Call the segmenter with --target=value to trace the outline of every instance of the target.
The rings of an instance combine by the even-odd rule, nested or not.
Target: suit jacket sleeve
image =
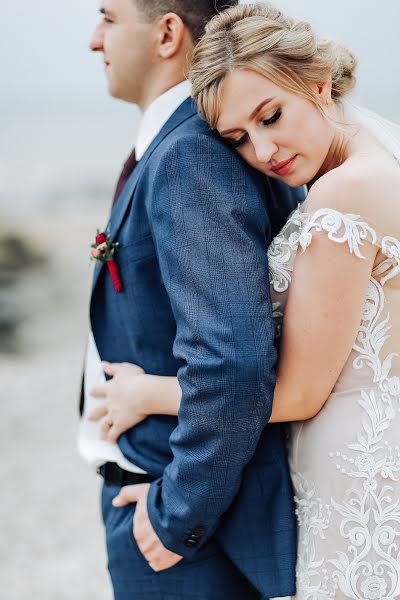
[[[220,517],[232,502],[240,486],[243,469],[254,453],[261,434],[269,419],[275,382],[276,355],[269,287],[267,252],[271,231],[263,196],[262,179],[247,169],[241,159],[222,143],[206,135],[191,135],[170,147],[155,172],[148,206],[162,277],[170,298],[177,325],[174,353],[184,364],[177,375],[183,392],[177,427],[170,438],[173,460],[166,468],[162,478],[152,484],[148,498],[149,517],[158,536],[167,548],[185,557],[191,557],[213,535]]]

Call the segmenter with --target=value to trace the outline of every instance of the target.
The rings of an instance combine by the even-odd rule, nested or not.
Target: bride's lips
[[[272,166],[271,165],[271,170],[275,173],[282,176],[287,174],[289,172],[293,165],[298,155],[294,155],[293,157],[285,161],[282,161]]]

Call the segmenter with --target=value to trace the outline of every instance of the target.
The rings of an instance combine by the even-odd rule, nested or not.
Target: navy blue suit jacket
[[[120,437],[119,446],[127,458],[158,478],[151,486],[148,498],[149,517],[164,546],[189,559],[213,536],[253,584],[266,596],[293,595],[296,548],[294,508],[285,448],[285,429],[280,425],[268,425],[274,388],[276,355],[270,295],[267,256],[267,246],[303,195],[254,171],[200,119],[190,98],[174,113],[135,168],[112,213],[110,221],[111,237],[120,244],[116,256],[124,288],[118,295],[104,266],[95,271],[91,305],[91,324],[101,359],[113,362],[130,362],[140,365],[147,373],[178,376],[183,395],[179,418],[153,415]]]

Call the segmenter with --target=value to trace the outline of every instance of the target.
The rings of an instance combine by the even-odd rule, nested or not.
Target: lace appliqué
[[[300,473],[295,473],[293,482],[298,493],[295,497],[297,521],[302,533],[299,543],[297,570],[297,597],[315,600],[326,600],[332,598],[332,592],[329,588],[329,577],[324,558],[317,558],[315,538],[326,539],[326,533],[329,527],[332,510],[329,504],[324,504],[321,498],[317,496],[315,486],[304,478]]]
[[[364,411],[361,429],[354,443],[347,444],[347,452],[330,452],[330,458],[335,460],[337,469],[350,478],[362,480],[362,489],[353,488],[344,501],[338,502],[332,498],[331,503],[333,509],[341,516],[340,531],[342,537],[348,541],[347,552],[337,551],[335,557],[327,561],[334,567],[332,577],[345,597],[361,600],[365,598],[380,600],[398,598],[400,593],[400,504],[393,486],[383,484],[382,481],[397,481],[400,473],[400,451],[398,446],[393,447],[384,437],[394,418],[395,413],[390,395],[376,390],[362,391],[359,403]]]
[[[398,377],[389,377],[393,361],[400,353],[390,353],[382,359],[381,355],[385,342],[390,338],[390,313],[383,317],[385,299],[382,281],[380,283],[371,276],[368,286],[364,307],[362,319],[356,340],[353,345],[353,349],[359,354],[353,362],[354,369],[361,369],[366,365],[373,371],[373,382],[377,384],[382,391],[396,395],[400,394],[400,381]],[[387,277],[383,279],[387,281]]]
[[[400,241],[395,238],[389,236],[385,236],[382,240],[381,244],[382,252],[387,258],[380,266],[385,266],[386,268],[387,274],[382,278],[380,282],[382,286],[389,280],[396,276],[400,273]]]
[[[281,293],[287,290],[291,280],[291,274],[293,270],[293,265],[298,246],[298,241],[301,231],[306,219],[305,214],[300,212],[299,206],[291,215],[278,236],[274,238],[268,250],[268,257],[270,284],[276,292]]]
[[[269,248],[268,255],[270,278],[270,283],[275,292],[281,293],[287,291],[291,278],[295,257],[300,246],[304,252],[312,242],[313,232],[326,232],[330,240],[339,243],[347,243],[350,251],[358,257],[363,258],[360,248],[365,240],[369,240],[372,244],[377,244],[377,236],[374,230],[357,215],[341,213],[333,209],[320,209],[312,214],[301,212],[300,205],[292,214],[278,236],[274,239]],[[400,244],[398,248],[389,247],[393,253],[397,252],[398,266],[400,271]]]
[[[352,214],[344,214],[332,209],[320,209],[308,217],[310,218],[301,232],[298,241],[304,252],[312,241],[313,231],[318,232],[327,232],[329,240],[339,243],[347,243],[350,251],[358,257],[363,258],[360,248],[365,240],[369,239],[373,245],[377,243],[377,237],[375,231],[366,223],[360,220],[360,216]]]
[[[321,209],[312,214],[300,213],[299,207],[292,215],[282,232],[274,241],[269,251],[271,287],[277,294],[286,292],[290,283],[294,260],[299,248],[304,252],[312,242],[313,233],[325,232],[330,240],[339,243],[347,243],[351,253],[362,259],[362,245],[366,240],[380,247],[385,260],[375,267],[370,279],[358,334],[353,346],[352,366],[356,370],[365,369],[372,374],[367,379],[366,389],[361,390],[358,403],[362,410],[359,430],[343,451],[331,451],[328,458],[333,461],[340,476],[348,479],[347,493],[343,497],[330,499],[328,503],[319,497],[315,483],[309,481],[299,472],[293,473],[300,535],[297,574],[298,589],[296,597],[302,600],[326,600],[340,597],[358,600],[395,600],[400,598],[400,501],[397,497],[398,491],[392,484],[400,480],[400,448],[384,438],[400,411],[400,378],[392,374],[393,362],[399,353],[384,354],[384,347],[391,334],[390,314],[385,314],[385,283],[400,273],[400,241],[388,236],[379,240],[375,231],[357,215],[340,213],[332,209]],[[318,541],[328,539],[333,515],[339,518],[341,536],[346,542],[346,551],[332,549],[333,555],[329,556],[319,550]]]
[[[385,434],[395,419],[400,402],[400,379],[396,376],[390,376],[393,360],[400,355],[394,352],[382,356],[385,343],[390,337],[390,314],[384,315],[385,296],[383,285],[398,272],[398,264],[391,259],[396,258],[393,248],[398,251],[398,241],[384,237],[381,250],[389,257],[373,271],[369,284],[358,334],[352,349],[358,354],[353,361],[353,368],[357,370],[368,367],[372,374],[372,381],[377,387],[361,391],[359,402],[364,415],[361,421],[361,428],[354,442],[348,444],[346,453],[331,453],[331,458],[337,461],[336,467],[348,477],[362,479],[363,490],[353,489],[346,501],[341,503],[331,500],[332,506],[342,517],[340,533],[349,543],[347,553],[338,552],[336,558],[330,561],[335,568],[333,577],[346,597],[360,599],[396,599],[400,594],[400,503],[396,496],[396,492],[390,481],[399,482],[400,470],[400,449],[385,440]],[[389,273],[378,281],[373,277],[388,271],[389,267]],[[382,484],[387,479],[388,485]]]

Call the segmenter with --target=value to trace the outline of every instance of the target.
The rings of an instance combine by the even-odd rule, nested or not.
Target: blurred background
[[[0,465],[0,579],[6,600],[37,598],[44,600],[111,600],[98,504],[99,480],[79,459],[75,447],[78,390],[88,328],[87,309],[91,272],[88,249],[97,227],[104,227],[119,169],[134,144],[139,115],[136,108],[108,98],[100,57],[87,51],[91,32],[98,19],[98,0],[38,0],[20,0],[2,4],[0,128],[0,386],[3,412],[0,421],[0,440],[2,459]],[[292,14],[309,19],[321,34],[336,37],[350,44],[359,56],[359,85],[354,99],[386,116],[400,122],[399,34],[400,6],[397,0],[339,0],[323,3],[316,0],[279,0],[278,5]]]

